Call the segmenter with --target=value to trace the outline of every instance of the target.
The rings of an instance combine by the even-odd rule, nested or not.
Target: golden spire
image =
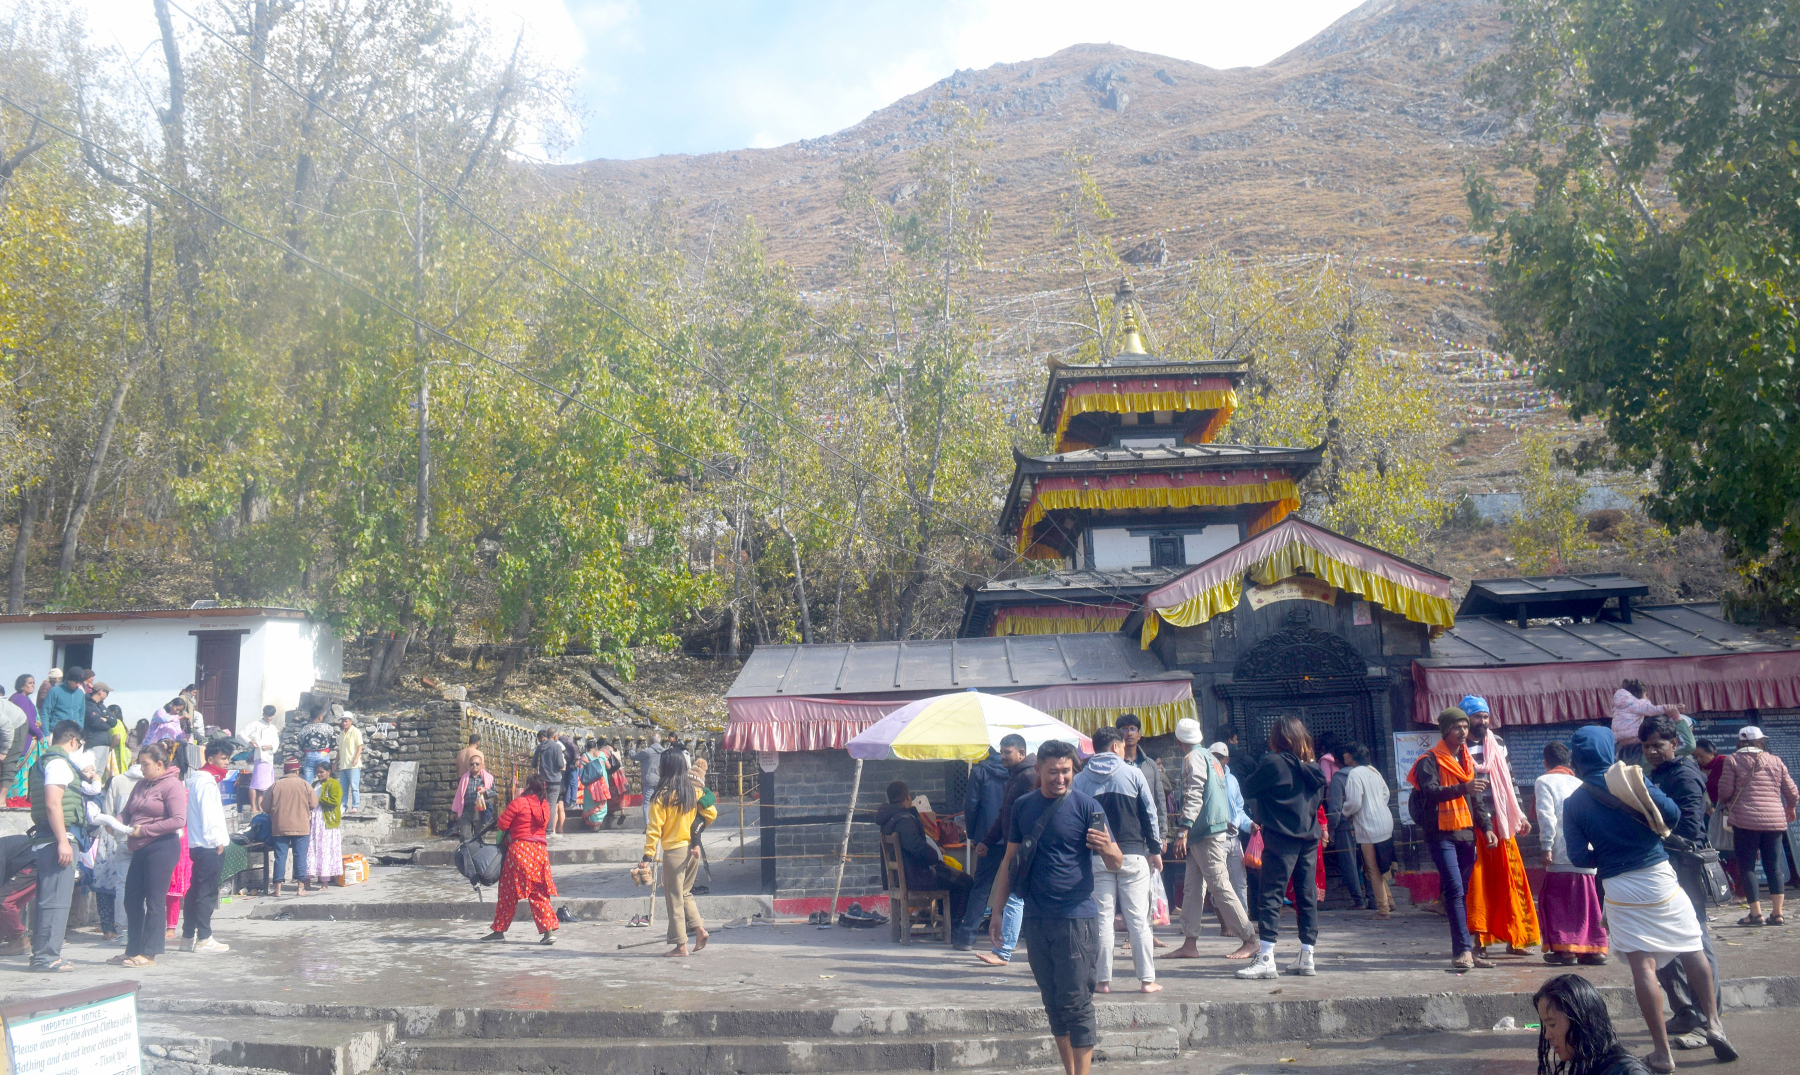
[[[1110,357],[1118,357],[1126,355],[1146,355],[1150,353],[1144,330],[1140,322],[1141,312],[1135,298],[1135,289],[1128,279],[1122,278],[1115,293],[1114,312],[1118,319],[1117,323],[1116,349],[1110,349]]]

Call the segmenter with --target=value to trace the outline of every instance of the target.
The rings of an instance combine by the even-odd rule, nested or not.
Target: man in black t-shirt
[[[1119,870],[1124,858],[1105,822],[1105,813],[1097,801],[1072,789],[1077,750],[1070,744],[1052,741],[1039,746],[1037,767],[1038,789],[1015,801],[1007,835],[1007,847],[991,893],[991,937],[997,949],[1002,942],[1004,905],[1015,884],[1024,902],[1023,934],[1030,964],[1067,1075],[1088,1075],[1097,1034],[1092,997],[1098,949],[1097,923],[1098,909],[1093,896],[1096,855],[1107,869]],[[1015,879],[1012,871],[1023,852],[1021,845],[1039,831],[1028,869]]]

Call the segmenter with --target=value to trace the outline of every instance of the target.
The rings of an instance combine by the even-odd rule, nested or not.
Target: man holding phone
[[[992,939],[997,948],[1001,941],[1003,911],[1008,895],[1016,889],[1024,901],[1023,933],[1031,966],[1066,1075],[1088,1075],[1097,1034],[1092,996],[1099,941],[1097,929],[1098,908],[1094,898],[1094,859],[1097,855],[1106,869],[1119,871],[1124,858],[1108,827],[1105,811],[1095,799],[1072,789],[1077,751],[1071,744],[1051,740],[1038,747],[1038,790],[1021,796],[1014,805],[1005,853],[990,896]]]

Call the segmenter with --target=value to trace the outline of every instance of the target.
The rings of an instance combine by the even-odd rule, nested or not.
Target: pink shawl
[[[1515,837],[1525,817],[1518,802],[1508,759],[1508,751],[1499,737],[1490,730],[1483,752],[1483,761],[1477,765],[1478,772],[1487,779],[1495,807],[1494,820],[1496,835],[1503,840]]]
[[[452,816],[459,816],[461,811],[468,785],[469,771],[465,770],[459,780],[453,803]],[[492,773],[484,770],[482,775],[483,781],[482,790],[490,792],[494,785],[494,778]]]

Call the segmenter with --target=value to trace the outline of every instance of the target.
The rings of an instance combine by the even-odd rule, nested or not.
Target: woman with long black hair
[[[1274,952],[1286,889],[1291,877],[1301,948],[1299,958],[1286,969],[1289,974],[1315,975],[1314,950],[1318,932],[1317,852],[1323,833],[1317,816],[1328,784],[1317,761],[1312,737],[1298,715],[1277,717],[1270,731],[1269,748],[1241,789],[1261,829],[1265,848],[1259,878],[1258,925],[1259,951],[1251,964],[1237,971],[1237,978],[1264,979],[1277,977]]]
[[[681,957],[689,954],[688,935],[695,935],[694,953],[705,947],[709,935],[691,891],[700,866],[700,851],[692,836],[697,817],[709,822],[718,817],[711,792],[701,788],[692,776],[686,752],[677,748],[661,754],[658,787],[647,808],[646,839],[642,862],[654,861],[659,845],[663,866],[662,876],[669,917],[668,942],[675,947],[665,955]]]
[[[1648,1068],[1618,1040],[1603,998],[1587,979],[1577,974],[1564,974],[1548,979],[1532,998],[1540,1018],[1537,1075],[1648,1075]]]
[[[547,799],[547,784],[542,775],[534,773],[527,781],[523,794],[511,801],[500,815],[495,827],[506,834],[507,844],[504,865],[498,886],[496,910],[491,932],[483,940],[504,942],[506,929],[512,924],[517,903],[523,899],[529,903],[534,923],[540,932],[540,945],[551,945],[559,922],[550,900],[557,892],[547,858],[546,832],[551,818],[552,805]]]

